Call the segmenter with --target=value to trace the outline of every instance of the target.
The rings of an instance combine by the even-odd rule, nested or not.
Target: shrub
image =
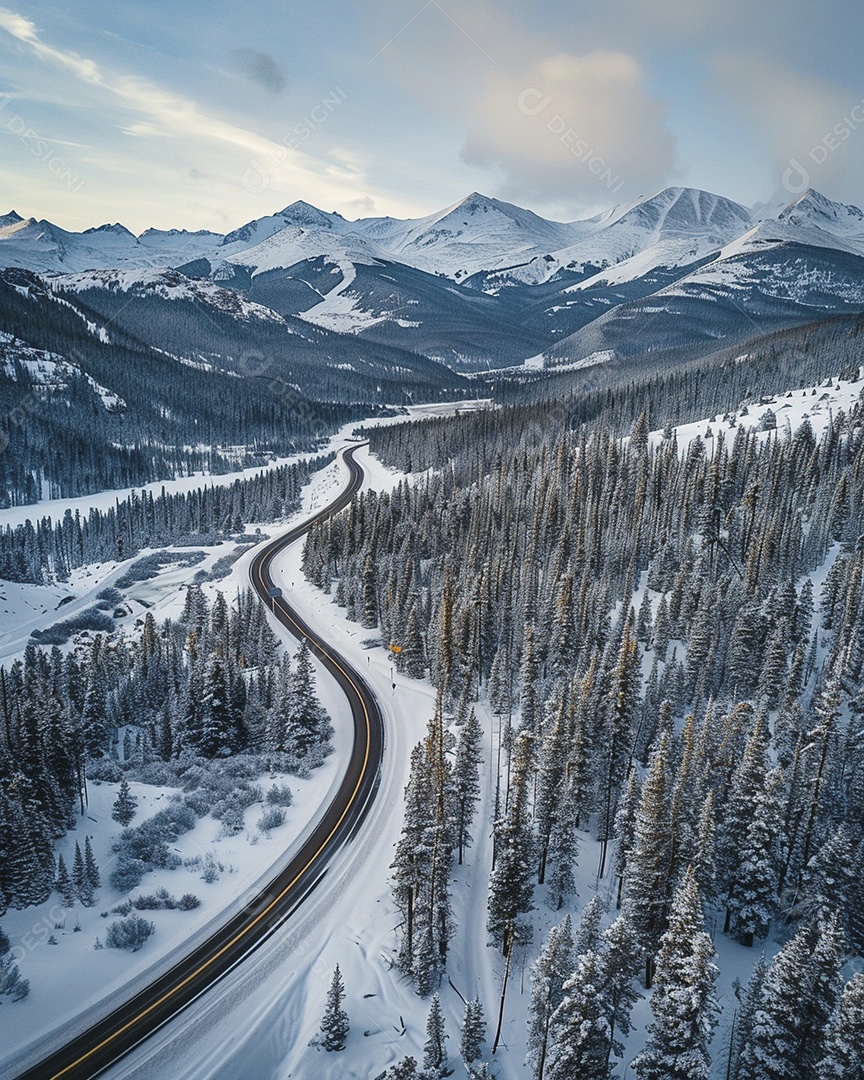
[[[192,910],[200,906],[201,900],[193,894],[185,893],[177,903],[178,910],[187,911]]]
[[[113,850],[119,854],[117,866],[111,876],[111,884],[119,890],[126,891],[137,886],[146,872],[155,868],[170,869],[181,865],[180,857],[170,851],[168,845],[175,842],[180,835],[194,827],[196,817],[193,811],[178,799],[138,826],[127,829],[113,846]]]
[[[95,632],[111,632],[114,627],[113,621],[103,612],[94,607],[79,613],[66,620],[58,622],[47,628],[38,635],[34,632],[31,636],[38,639],[40,645],[64,645],[72,635],[85,630]]]
[[[119,783],[123,776],[123,771],[115,759],[108,757],[104,757],[88,762],[86,772],[89,780],[111,783]]]
[[[115,867],[110,874],[110,883],[112,887],[122,892],[126,892],[138,886],[150,867],[142,860],[121,852]]]
[[[235,787],[224,797],[218,801],[211,811],[212,816],[222,821],[224,832],[228,835],[236,834],[242,831],[244,827],[244,813],[247,807],[262,799],[262,793],[260,787],[246,783],[242,783]]]
[[[115,585],[120,589],[128,588],[134,584],[147,581],[156,577],[164,567],[174,564],[184,568],[190,568],[203,561],[206,556],[203,551],[194,551],[186,553],[160,551],[141,558],[129,566],[122,576],[115,579]]]
[[[279,785],[274,785],[266,792],[266,803],[271,806],[288,807],[292,804],[293,798],[291,790],[288,786],[283,784]]]
[[[280,807],[272,807],[267,809],[257,823],[257,827],[261,832],[266,833],[284,824],[286,819],[286,812],[284,808]]]
[[[142,895],[132,900],[132,904],[136,910],[157,910],[164,909],[173,910],[176,905],[176,901],[164,887],[157,890],[156,894]]]
[[[110,948],[122,949],[134,952],[139,950],[150,936],[155,932],[155,925],[138,916],[131,917],[116,921],[109,926],[106,936],[106,945]]]

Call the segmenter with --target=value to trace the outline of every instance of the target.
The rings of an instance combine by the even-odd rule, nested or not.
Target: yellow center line
[[[319,858],[342,824],[349,810],[353,806],[368,768],[371,738],[371,723],[366,703],[355,682],[342,665],[293,618],[289,610],[280,602],[279,607],[283,616],[293,624],[299,634],[311,642],[345,678],[357,697],[363,710],[366,732],[366,741],[362,769],[349,799],[332,829],[303,867],[272,901],[214,954],[155,1001],[80,1057],[52,1076],[51,1080],[57,1080],[82,1064],[124,1033],[135,1026],[205,971],[252,930],[285,896]],[[263,570],[266,559],[262,558],[256,570],[262,587],[266,592]],[[306,524],[310,525],[323,514],[332,511],[332,507],[320,512]]]

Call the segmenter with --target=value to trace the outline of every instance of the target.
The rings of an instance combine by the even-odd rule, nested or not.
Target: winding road
[[[342,510],[363,483],[363,470],[354,458],[358,445],[342,452],[351,474],[348,485],[333,502],[312,517],[266,545],[255,556],[249,569],[253,587],[278,620],[297,638],[307,640],[314,655],[337,682],[350,702],[354,730],[352,750],[341,785],[309,836],[292,860],[258,896],[176,965],[84,1033],[19,1075],[22,1080],[87,1080],[98,1075],[177,1014],[267,940],[311,894],[336,851],[352,837],[368,811],[377,790],[384,743],[383,720],[371,688],[351,665],[334,652],[283,598],[269,595],[274,586],[271,570],[273,559],[285,548],[305,535],[316,523]]]

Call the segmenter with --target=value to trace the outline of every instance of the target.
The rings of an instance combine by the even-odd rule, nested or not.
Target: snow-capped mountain
[[[400,260],[421,269],[460,280],[477,272],[524,261],[572,242],[587,227],[586,223],[565,224],[547,220],[528,210],[474,192],[466,198],[442,211],[424,218],[402,221],[391,218],[376,218],[355,222],[352,229],[369,237]]]
[[[617,208],[587,229],[579,239],[565,247],[534,258],[529,263],[489,275],[484,287],[518,284],[532,285],[547,282],[564,271],[592,277],[600,271],[606,271],[599,280],[611,284],[634,280],[658,266],[673,267],[691,264],[737,237],[752,226],[751,213],[739,204],[704,191],[680,187],[666,189],[650,197]]]
[[[125,267],[172,266],[215,251],[223,239],[219,234],[207,231],[191,232],[183,230],[148,230],[137,237],[119,223],[107,224],[78,233],[65,230],[46,220],[25,219],[14,211],[0,217],[0,266],[14,266],[44,272],[65,273],[104,268]]]
[[[350,221],[300,200],[227,233],[148,230],[136,237],[118,222],[77,233],[12,212],[0,217],[0,264],[63,276],[85,272],[87,293],[101,289],[187,299],[183,280],[202,283],[196,303],[209,304],[222,293],[205,294],[204,283],[240,296],[255,308],[356,340],[349,353],[372,341],[463,370],[513,366],[542,355],[552,363],[580,363],[595,352],[616,355],[675,339],[698,348],[725,335],[743,334],[758,321],[784,325],[863,308],[864,213],[810,190],[788,202],[751,211],[730,199],[693,188],[671,187],[581,221],[562,223],[476,192],[437,213],[407,221],[383,216]],[[153,271],[175,272],[169,285]],[[240,303],[231,317],[250,317]]]

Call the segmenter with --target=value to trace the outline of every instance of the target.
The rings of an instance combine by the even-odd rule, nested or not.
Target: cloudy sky
[[[513,0],[321,0],[314,4],[227,0],[15,0],[0,13],[0,214],[12,208],[74,229],[119,220],[137,232],[148,226],[228,229],[301,198],[350,218],[379,214],[417,216],[433,212],[476,189],[567,221],[676,183],[703,187],[751,205],[785,196],[808,184],[837,199],[864,205],[864,9],[859,0],[785,1],[784,5],[746,0],[550,0],[536,6]]]

